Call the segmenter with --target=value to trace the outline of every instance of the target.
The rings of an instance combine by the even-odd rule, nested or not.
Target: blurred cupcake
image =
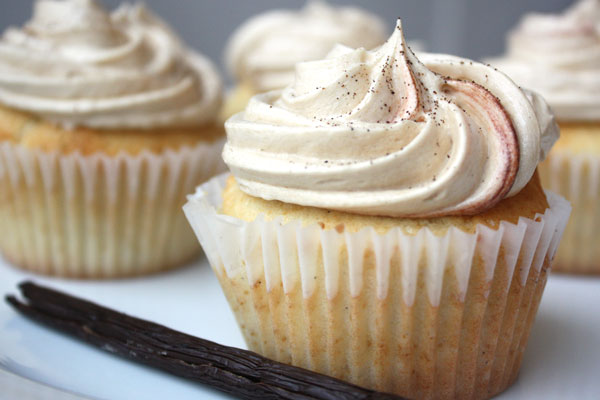
[[[322,1],[308,1],[302,10],[274,10],[255,16],[238,28],[229,40],[226,50],[226,64],[235,81],[235,86],[224,107],[223,114],[226,118],[244,109],[249,99],[255,94],[282,88],[293,82],[295,63],[321,59],[338,43],[353,47],[363,47],[370,49],[380,45],[385,41],[387,30],[382,20],[376,16],[358,8],[331,6]]]
[[[540,165],[541,178],[544,186],[565,196],[573,204],[573,212],[557,254],[554,270],[572,273],[600,273],[600,2],[596,0],[582,0],[560,15],[535,14],[524,17],[519,26],[508,36],[506,57],[491,62],[521,85],[538,91],[548,102],[556,115],[561,131],[561,137],[545,162]]]
[[[39,1],[35,4],[33,17],[24,27],[6,29],[0,41],[0,225],[8,234],[0,235],[0,249],[4,257],[16,265],[32,271],[69,277],[111,278],[156,272],[182,264],[197,255],[200,249],[181,211],[186,193],[221,170],[220,153],[225,131],[214,122],[221,100],[221,82],[212,65],[207,59],[185,48],[165,24],[141,5],[124,5],[110,15],[93,0],[69,0],[65,1]]]
[[[515,380],[545,283],[548,269],[570,211],[566,200],[542,189],[534,170],[559,134],[546,105],[537,95],[523,92],[506,76],[484,65],[452,56],[422,54],[420,62],[406,45],[399,24],[391,38],[376,51],[337,46],[325,60],[298,64],[295,82],[282,91],[254,96],[245,111],[226,121],[228,138],[223,155],[234,177],[219,176],[200,187],[184,208],[229,301],[249,347],[268,357],[335,376],[368,387],[412,398],[488,398],[502,391]]]

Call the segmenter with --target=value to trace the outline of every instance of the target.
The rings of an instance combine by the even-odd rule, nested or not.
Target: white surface
[[[91,398],[102,399],[204,399],[229,398],[207,388],[130,362],[103,352],[30,322],[18,315],[3,300],[0,304],[0,367],[24,377]],[[600,399],[600,315],[597,310],[600,305],[600,278],[581,278],[556,275],[550,278],[530,339],[518,381],[506,392],[497,398],[504,400],[515,399]],[[32,279],[41,284],[46,284],[132,315],[157,322],[178,330],[228,345],[243,347],[244,343],[216,279],[205,260],[182,270],[146,278],[104,282],[70,281],[34,276],[14,269],[0,260],[0,295],[17,292],[16,284],[25,279]],[[56,395],[23,397],[23,393],[42,393],[42,389],[25,390],[24,386],[33,386],[27,381],[0,374],[0,399],[69,398]]]
[[[10,399],[29,400],[81,400],[87,398],[80,395],[73,394],[29,379],[5,370],[0,369],[0,400]]]

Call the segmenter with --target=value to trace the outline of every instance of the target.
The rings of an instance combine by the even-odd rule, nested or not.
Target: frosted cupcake
[[[215,124],[221,97],[221,82],[212,65],[206,58],[185,48],[165,24],[141,5],[124,5],[111,14],[92,0],[39,1],[35,4],[33,17],[23,28],[7,28],[0,40],[0,225],[7,234],[0,235],[0,249],[3,256],[16,265],[32,271],[69,277],[109,278],[150,273],[174,267],[195,257],[200,249],[181,211],[187,192],[220,171],[223,129]]]
[[[540,165],[540,173],[544,186],[565,196],[573,204],[573,213],[558,251],[554,271],[574,273],[600,273],[600,2],[596,0],[582,0],[560,15],[535,14],[526,16],[508,38],[506,57],[490,62],[513,78],[520,85],[538,91],[548,102],[556,115],[561,131],[561,137],[545,162]]]
[[[235,86],[224,107],[223,116],[228,117],[244,109],[249,99],[255,94],[277,89],[282,89],[294,80],[294,65],[299,62],[322,59],[338,43],[353,47],[364,47],[368,49],[381,45],[385,40],[387,30],[382,20],[376,16],[358,8],[331,6],[322,1],[308,1],[302,10],[274,10],[255,16],[243,24],[234,32],[227,45],[226,52],[226,64],[235,81]]]
[[[223,155],[234,177],[220,176],[200,187],[184,208],[218,278],[250,348],[269,357],[347,380],[363,386],[418,399],[488,398],[504,390],[516,378],[550,265],[569,213],[568,203],[559,196],[542,190],[535,169],[559,134],[548,108],[537,95],[520,90],[508,77],[485,65],[447,55],[421,54],[421,61],[407,48],[399,24],[391,38],[375,52],[339,46],[324,60],[298,64],[294,83],[282,91],[255,96],[244,111],[226,122],[228,138]]]

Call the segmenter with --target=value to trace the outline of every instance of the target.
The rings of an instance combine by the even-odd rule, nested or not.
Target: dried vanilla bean
[[[28,282],[19,285],[26,302],[21,302],[14,296],[7,296],[6,300],[18,311],[33,320],[69,334],[111,353],[154,367],[180,377],[196,381],[243,399],[358,399],[400,399],[396,396],[368,390],[334,378],[271,360],[250,351],[222,345],[179,332],[151,322],[128,316],[124,314],[66,294]]]

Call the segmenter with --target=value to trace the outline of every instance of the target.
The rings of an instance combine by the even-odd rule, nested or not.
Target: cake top
[[[558,136],[558,129],[546,104],[538,95],[522,90],[505,75],[486,65],[448,55],[420,54],[421,62],[406,44],[399,21],[393,34],[383,46],[372,51],[338,46],[323,60],[297,64],[295,82],[285,89],[254,96],[244,112],[235,115],[226,122],[228,140],[222,155],[244,192],[254,196],[297,204],[371,215],[420,217],[476,214],[492,207],[504,198],[518,193],[531,178],[539,161],[543,159]]]
[[[231,37],[226,50],[226,60],[228,68],[236,80],[250,83],[256,92],[263,92],[274,89],[281,89],[293,81],[295,63],[320,59],[326,56],[333,46],[338,43],[354,47],[372,48],[384,43],[386,35],[386,27],[381,19],[363,10],[353,7],[337,7],[331,6],[322,1],[309,1],[302,10],[274,10],[255,16],[239,27]]]
[[[0,39],[0,103],[35,114],[66,127],[83,125],[94,128],[128,128],[151,129],[161,127],[192,127],[202,125],[214,119],[221,102],[221,81],[214,67],[206,58],[185,48],[166,24],[141,5],[124,4],[111,14],[93,0],[40,0],[35,3],[32,19],[21,28],[12,27],[7,29]]]
[[[600,121],[600,0],[580,0],[560,15],[544,14],[530,14],[525,16],[517,27],[508,35],[507,46],[507,53],[504,57],[489,61],[495,66],[505,72],[520,85],[540,92],[551,106],[559,120],[582,121]]]

